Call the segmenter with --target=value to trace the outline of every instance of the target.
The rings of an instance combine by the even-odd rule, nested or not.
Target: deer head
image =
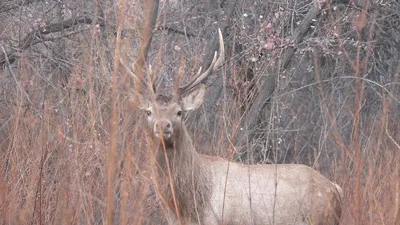
[[[213,59],[209,67],[203,73],[201,67],[197,74],[188,82],[177,89],[173,95],[172,100],[168,102],[157,101],[153,98],[146,98],[141,95],[139,97],[139,108],[145,111],[145,114],[147,118],[147,126],[153,137],[163,141],[167,147],[172,147],[175,141],[178,139],[182,132],[186,132],[186,130],[183,119],[186,112],[196,109],[202,104],[206,87],[207,86],[201,83],[211,74],[221,66],[224,60],[224,46],[222,34],[220,30],[218,30],[219,40],[219,53],[216,51]],[[155,87],[158,86],[153,84],[152,87],[155,94],[156,92]]]

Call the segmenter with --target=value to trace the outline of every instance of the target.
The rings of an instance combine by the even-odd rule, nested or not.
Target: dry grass
[[[129,75],[108,64],[110,46],[105,47],[100,41],[94,25],[93,32],[87,55],[75,59],[69,86],[65,88],[58,86],[49,88],[44,74],[40,74],[45,66],[45,61],[38,64],[33,60],[22,57],[13,73],[18,72],[18,88],[10,87],[6,90],[13,99],[2,108],[10,116],[2,130],[0,144],[0,224],[102,224],[106,222],[118,224],[142,224],[149,219],[156,225],[162,216],[162,209],[149,215],[144,210],[148,204],[155,204],[145,199],[150,190],[149,171],[146,167],[147,162],[146,135],[142,129],[142,119],[133,102],[127,97],[131,87]],[[337,127],[327,136],[335,141],[339,157],[331,167],[333,179],[344,188],[342,224],[400,224],[400,123],[391,119],[391,115],[399,113],[391,109],[393,104],[398,104],[394,99],[400,96],[389,96],[385,91],[382,95],[382,110],[378,119],[365,122],[355,120],[352,141],[347,145],[341,139],[341,130]],[[218,126],[223,130],[225,123],[235,126],[238,122],[228,116],[230,112],[237,112],[237,105],[225,104],[224,109],[224,118]],[[112,59],[127,55],[133,58],[126,43],[121,43],[112,54]],[[232,148],[222,151],[220,147],[225,146],[226,141],[215,140],[213,154],[230,156]],[[358,130],[370,130],[367,143],[360,143]],[[335,128],[335,124],[328,106],[325,113]],[[196,146],[200,145],[201,139],[197,130],[194,140]],[[26,107],[27,92],[33,107]],[[354,118],[360,117],[360,111],[355,108],[353,114]],[[357,90],[361,96],[355,102],[359,105],[363,97],[361,91]],[[388,89],[394,94],[397,87],[394,85]],[[354,76],[363,77],[362,70]],[[394,84],[398,76],[397,72],[393,77]],[[108,78],[112,71],[112,83]],[[363,86],[360,81],[356,85]]]
[[[57,98],[55,93],[51,94],[41,104],[41,111],[28,110],[21,105],[21,100],[9,106],[12,117],[8,124],[8,144],[4,144],[1,152],[0,195],[0,221],[4,224],[97,224],[105,222],[108,199],[113,199],[113,221],[118,224],[142,224],[147,217],[143,210],[146,204],[145,198],[149,182],[142,182],[145,163],[146,140],[139,117],[133,104],[120,92],[116,92],[115,114],[118,119],[111,119],[111,93],[107,86],[94,91],[96,97],[91,106],[87,97],[78,91],[62,92],[69,98],[64,101],[66,118],[53,105]],[[354,154],[354,147],[338,145],[341,157],[332,168],[334,178],[344,189],[343,213],[342,224],[398,224],[400,220],[399,214],[400,202],[400,150],[397,142],[400,137],[399,124],[391,120],[390,98],[386,98],[381,118],[363,126],[373,127],[367,142],[361,144],[359,158],[350,159],[346,153]],[[117,135],[114,137],[118,147],[113,149],[115,153],[114,168],[111,172],[112,189],[113,198],[109,198],[110,192],[107,192],[110,149],[112,140],[109,131],[113,121],[117,124]],[[29,81],[29,73],[19,73],[22,86]],[[22,93],[16,89],[17,100],[25,98]],[[194,142],[198,143],[200,139],[197,135]],[[30,99],[36,99],[33,93]],[[356,168],[361,168],[359,175]],[[227,111],[233,110],[227,106]]]

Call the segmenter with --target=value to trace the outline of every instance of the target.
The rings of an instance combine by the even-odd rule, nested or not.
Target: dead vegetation
[[[344,190],[341,224],[398,224],[400,220],[399,142],[400,138],[399,38],[400,4],[396,1],[281,1],[275,2],[244,0],[230,1],[158,1],[157,15],[151,33],[151,45],[145,52],[139,49],[146,7],[139,1],[3,1],[0,5],[0,131],[0,222],[6,224],[112,224],[164,224],[165,209],[159,206],[149,179],[148,135],[143,129],[144,118],[131,96],[136,86],[128,72],[141,56],[145,65],[152,64],[153,71],[160,79],[160,87],[166,96],[175,83],[178,74],[182,74],[181,82],[189,80],[200,66],[207,68],[218,45],[214,37],[218,28],[223,29],[226,45],[226,58],[224,66],[218,76],[209,78],[204,106],[187,117],[189,132],[197,151],[244,163],[301,163],[314,167],[331,180],[337,182]]]

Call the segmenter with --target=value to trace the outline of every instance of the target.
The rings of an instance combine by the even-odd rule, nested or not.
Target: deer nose
[[[172,134],[173,131],[171,122],[167,120],[160,120],[162,121],[157,121],[154,126],[154,132],[157,133],[162,132],[160,133],[167,134]]]

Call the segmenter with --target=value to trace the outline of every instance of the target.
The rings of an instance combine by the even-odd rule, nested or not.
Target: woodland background
[[[78,1],[2,0],[0,6],[0,223],[5,224],[78,224],[142,224],[147,217],[143,207],[150,201],[146,196],[150,189],[142,168],[146,165],[146,136],[142,129],[144,119],[132,97],[134,85],[127,69],[135,70],[131,66],[139,57],[141,38],[146,25],[151,25],[151,44],[145,55],[146,65],[152,65],[154,73],[161,82],[159,89],[162,95],[169,95],[179,74],[183,82],[193,76],[200,66],[207,67],[217,47],[217,29],[222,28],[225,44],[225,65],[206,82],[209,86],[204,106],[189,116],[187,122],[198,152],[220,156],[245,163],[302,163],[313,167],[343,187],[345,195],[342,224],[400,224],[400,60],[400,3],[396,0],[230,0],[135,1],[95,0]],[[159,224],[158,217],[151,217],[148,223]]]

